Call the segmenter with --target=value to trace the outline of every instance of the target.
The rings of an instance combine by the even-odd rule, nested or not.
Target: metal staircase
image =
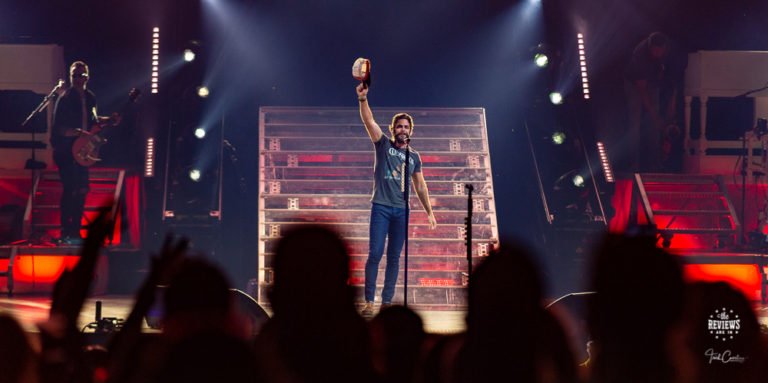
[[[33,183],[33,187],[28,200],[24,216],[24,238],[60,238],[60,216],[59,212],[62,189],[58,172],[54,170],[45,170],[39,172]],[[84,227],[92,220],[101,209],[112,201],[119,201],[125,179],[125,169],[92,168],[90,170],[89,185],[90,189],[86,199],[83,221]],[[112,204],[113,216],[117,213],[118,204]],[[83,237],[86,232],[82,232]]]
[[[42,170],[34,176],[23,219],[23,236],[26,240],[18,241],[8,245],[0,246],[0,264],[4,265],[4,271],[0,271],[0,279],[5,278],[7,295],[12,295],[16,287],[14,281],[14,266],[19,257],[28,255],[48,257],[53,256],[62,257],[79,255],[79,246],[55,245],[52,241],[60,237],[60,201],[62,190],[59,176],[57,170]],[[125,179],[125,170],[119,169],[96,168],[90,170],[89,187],[84,214],[82,218],[83,230],[80,235],[86,236],[85,228],[96,216],[100,210],[110,206],[111,201],[120,201]],[[108,239],[112,245],[116,234],[120,230],[119,219],[115,219],[116,226]],[[111,204],[112,216],[117,217],[119,203]],[[27,279],[35,277],[26,275]]]
[[[298,225],[319,224],[332,226],[347,241],[351,256],[351,282],[358,290],[361,299],[368,248],[374,153],[373,146],[362,125],[357,108],[288,108],[270,107],[261,109],[260,120],[259,267],[256,297],[260,303],[267,303],[265,291],[273,281],[272,268],[273,250],[283,231]],[[413,191],[411,197],[408,291],[410,303],[420,305],[459,307],[466,304],[466,276],[467,264],[464,222],[467,212],[466,184],[474,185],[472,233],[474,260],[487,255],[491,245],[498,240],[498,233],[484,111],[478,108],[456,109],[406,109],[376,108],[375,117],[385,131],[388,122],[395,113],[403,111],[410,113],[415,119],[414,147],[422,156],[424,173],[438,225],[437,229],[429,230],[427,217]],[[396,288],[395,302],[403,300],[403,258]],[[379,289],[383,283],[384,271],[379,272]],[[387,260],[382,259],[380,270],[384,269]]]
[[[722,176],[712,175],[668,174],[658,174],[636,173],[634,177],[634,183],[643,214],[639,216],[637,222],[655,226],[663,240],[664,247],[681,248],[721,248],[740,243],[740,222],[725,186]],[[633,209],[638,208],[637,204],[633,203]]]

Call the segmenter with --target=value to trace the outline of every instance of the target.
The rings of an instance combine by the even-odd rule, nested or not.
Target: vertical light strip
[[[152,35],[152,51],[151,60],[151,93],[156,95],[159,91],[159,56],[160,38],[159,27],[154,27]]]
[[[585,42],[584,37],[582,33],[578,33],[577,36],[578,48],[580,71],[582,81],[583,97],[585,99],[590,99],[590,92],[589,87],[587,67],[586,60],[586,55]]]
[[[154,137],[149,137],[146,142],[145,155],[145,160],[144,177],[153,177],[154,175],[155,146]]]
[[[598,141],[597,144],[598,153],[600,158],[601,165],[606,181],[610,183],[614,182],[614,177],[611,166],[604,143]]]

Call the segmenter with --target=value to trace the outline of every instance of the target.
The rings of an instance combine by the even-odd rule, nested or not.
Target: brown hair
[[[77,67],[84,67],[87,74],[88,72],[89,74],[89,69],[87,64],[85,62],[81,61],[76,61],[72,63],[69,68],[70,74],[71,74],[73,70]]]
[[[392,118],[391,124],[389,126],[389,130],[391,135],[391,139],[394,140],[394,130],[396,122],[401,119],[405,119],[409,121],[410,127],[409,132],[409,136],[412,135],[414,128],[413,117],[406,113],[396,113]]]

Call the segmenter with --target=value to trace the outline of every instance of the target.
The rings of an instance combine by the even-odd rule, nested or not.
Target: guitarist
[[[72,153],[72,146],[79,135],[90,130],[91,125],[107,122],[111,117],[102,117],[97,115],[97,105],[94,93],[86,88],[89,77],[89,72],[87,64],[81,61],[76,61],[70,65],[70,87],[56,100],[51,137],[51,141],[54,151],[54,161],[58,168],[63,189],[60,202],[61,226],[61,233],[60,244],[71,245],[78,245],[83,241],[80,235],[81,221],[84,210],[86,196],[89,190],[89,169],[76,162]],[[112,117],[119,121],[119,116]]]

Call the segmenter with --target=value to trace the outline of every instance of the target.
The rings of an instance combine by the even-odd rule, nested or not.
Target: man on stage
[[[410,147],[409,143],[413,130],[413,118],[405,113],[399,113],[394,116],[389,127],[391,137],[387,137],[373,118],[373,114],[367,101],[368,87],[364,84],[360,84],[357,89],[361,119],[375,148],[374,183],[370,224],[369,253],[365,269],[365,305],[361,313],[364,316],[372,316],[379,264],[384,251],[384,241],[388,237],[386,270],[381,302],[383,307],[391,305],[399,270],[399,260],[406,233],[406,203],[403,196],[406,178],[402,176],[405,169],[405,158],[406,150],[410,150],[408,172],[420,201],[428,216],[430,228],[435,229],[437,224],[430,202],[427,186],[421,169],[422,163],[420,155]]]
[[[88,67],[83,61],[76,61],[70,65],[70,87],[58,99],[55,107],[51,137],[51,141],[54,151],[53,157],[58,169],[63,189],[60,202],[61,226],[61,232],[60,243],[66,245],[78,245],[83,241],[80,235],[81,221],[84,210],[86,196],[89,190],[89,173],[88,168],[76,162],[72,152],[72,146],[83,131],[87,132],[93,124],[106,121],[110,118],[97,116],[97,105],[95,95],[85,88],[89,79],[89,72]]]

